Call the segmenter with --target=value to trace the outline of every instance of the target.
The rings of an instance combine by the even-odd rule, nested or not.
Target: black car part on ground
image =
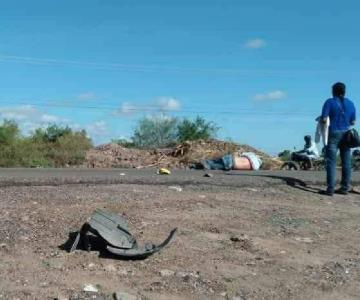
[[[130,259],[140,259],[145,258],[159,251],[171,242],[177,230],[176,228],[171,231],[169,235],[161,244],[157,245],[150,243],[145,244],[143,247],[139,247],[137,241],[129,231],[127,221],[122,217],[116,214],[109,213],[101,210],[96,210],[88,222],[85,223],[77,234],[69,250],[71,252],[77,249],[80,243],[85,250],[89,251],[92,249],[91,236],[95,236],[102,239],[104,246],[108,252],[120,257]]]

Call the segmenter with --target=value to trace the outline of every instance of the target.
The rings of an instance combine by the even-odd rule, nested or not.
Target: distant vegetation
[[[29,136],[25,136],[21,135],[17,122],[6,120],[0,126],[0,167],[16,167],[20,166],[27,167],[61,167],[71,165],[78,165],[84,162],[86,151],[92,147],[91,141],[87,136],[85,131],[74,131],[68,127],[63,127],[56,125],[51,125],[44,129],[42,128],[36,129],[34,133]]]
[[[0,127],[0,167],[55,167],[74,166],[82,164],[85,160],[87,151],[92,147],[91,141],[84,130],[76,131],[67,126],[51,125],[45,128],[38,128],[33,133],[28,136],[22,135],[18,124],[14,121],[4,120]],[[212,122],[207,121],[199,116],[192,120],[186,118],[182,119],[164,116],[158,116],[154,117],[145,117],[139,120],[135,128],[131,140],[121,139],[111,141],[127,148],[133,148],[148,149],[170,147],[188,140],[209,139],[214,138],[219,128]]]
[[[214,122],[208,121],[199,116],[192,120],[186,118],[180,119],[164,116],[158,116],[154,117],[145,117],[139,120],[133,134],[132,138],[130,140],[122,139],[112,141],[127,148],[135,148],[146,149],[170,147],[182,142],[202,139],[207,140],[215,137],[219,127]]]

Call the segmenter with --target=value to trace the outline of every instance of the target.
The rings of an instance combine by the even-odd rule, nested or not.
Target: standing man
[[[356,116],[356,111],[353,102],[345,97],[346,88],[345,84],[339,82],[332,85],[332,90],[333,98],[329,99],[324,103],[321,116],[324,123],[329,116],[330,122],[328,142],[326,149],[326,160],[327,182],[327,190],[319,192],[323,195],[333,196],[334,192],[345,195],[348,193],[350,187],[351,173],[351,153],[350,148],[345,146],[341,143],[344,135],[351,126],[355,124]],[[340,149],[342,171],[341,188],[335,191],[336,179],[336,161],[338,149]]]

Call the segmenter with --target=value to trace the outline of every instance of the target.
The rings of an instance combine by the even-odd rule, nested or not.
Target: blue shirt
[[[352,101],[346,98],[342,102],[339,98],[335,97],[329,99],[324,103],[322,111],[322,118],[330,117],[330,124],[329,131],[339,131],[348,130],[351,125],[355,122],[356,118],[356,110],[354,105]]]

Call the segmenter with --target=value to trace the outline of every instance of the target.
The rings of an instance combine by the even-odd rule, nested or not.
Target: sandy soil
[[[0,220],[0,299],[112,299],[114,292],[125,292],[142,299],[359,299],[360,289],[360,222],[360,195],[337,196],[330,198],[316,194],[316,188],[306,191],[285,185],[246,188],[185,185],[182,192],[178,192],[165,185],[138,185],[134,184],[90,185],[0,187],[0,207],[2,216]],[[58,248],[66,241],[69,232],[78,230],[97,207],[126,216],[130,224],[130,229],[137,237],[139,242],[160,242],[176,226],[179,230],[175,241],[160,253],[142,261],[123,261],[98,257],[98,252],[77,251],[70,254]],[[100,292],[94,293],[82,291],[85,284],[93,284]]]

